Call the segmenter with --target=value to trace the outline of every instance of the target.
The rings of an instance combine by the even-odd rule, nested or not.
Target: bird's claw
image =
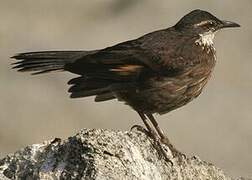
[[[170,142],[168,138],[164,137],[160,138],[156,132],[145,129],[143,126],[137,125],[135,125],[131,127],[130,131],[134,130],[135,129],[142,132],[152,139],[153,141],[153,145],[154,147],[157,151],[159,155],[165,159],[165,161],[169,162],[173,167],[174,163],[171,161],[171,157],[169,157],[167,151],[163,146],[163,145],[167,146],[170,150],[172,154],[173,158],[178,158],[179,162],[182,162],[183,159],[186,159],[186,155],[180,152],[175,148],[174,147]]]
[[[154,143],[155,144],[153,144],[156,150],[158,151],[159,155],[163,156],[165,159],[165,160],[169,162],[173,165],[173,164],[170,160],[167,154],[167,151],[163,148],[161,140],[155,132],[153,131],[150,132],[150,131],[146,129],[142,126],[138,125],[135,125],[131,127],[130,131],[133,131],[135,129],[142,132],[152,139],[153,139]]]
[[[164,144],[168,146],[172,153],[174,157],[182,157],[186,159],[186,155],[177,150],[170,142],[168,138],[164,136],[164,137],[161,138],[161,142]]]
[[[161,157],[163,157],[166,162],[171,163],[171,166],[175,165],[174,164],[171,160],[170,158],[172,157],[169,157],[167,151],[163,146],[163,144],[160,139],[156,139],[158,140],[154,141],[154,144],[153,144],[155,148],[160,156]]]
[[[135,129],[139,131],[144,133],[145,134],[149,137],[155,140],[159,139],[158,138],[158,135],[153,131],[148,130],[146,129],[142,126],[138,125],[135,125],[131,127],[130,131],[134,130]]]
[[[144,133],[147,134],[148,132],[143,126],[137,125],[133,125],[130,129],[130,131],[133,131],[135,129]]]

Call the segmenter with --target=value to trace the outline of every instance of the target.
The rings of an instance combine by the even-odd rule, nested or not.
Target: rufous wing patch
[[[120,65],[122,66],[118,66],[114,68],[109,69],[109,71],[115,72],[121,75],[129,75],[133,73],[134,75],[134,73],[138,73],[141,68],[143,68],[143,66],[139,65]]]

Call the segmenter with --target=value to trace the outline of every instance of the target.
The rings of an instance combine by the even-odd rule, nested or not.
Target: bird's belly
[[[137,89],[133,91],[127,92],[119,93],[119,99],[124,101],[134,109],[137,111],[140,111],[144,113],[156,113],[163,114],[178,108],[188,103],[198,96],[201,92],[206,83],[210,76],[204,76],[196,79],[195,78],[179,80],[177,79],[163,79],[159,82],[157,82],[156,86],[147,88]]]

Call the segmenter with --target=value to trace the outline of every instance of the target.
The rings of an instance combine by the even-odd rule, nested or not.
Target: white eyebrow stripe
[[[199,23],[194,25],[196,27],[202,26],[212,22],[213,21],[205,20],[207,21],[203,21]]]

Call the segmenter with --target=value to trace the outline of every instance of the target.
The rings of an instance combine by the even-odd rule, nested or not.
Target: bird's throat
[[[200,34],[199,35],[199,39],[197,39],[195,43],[201,46],[206,46],[210,47],[213,46],[213,42],[215,35],[215,33],[211,32],[206,32],[208,33]]]

